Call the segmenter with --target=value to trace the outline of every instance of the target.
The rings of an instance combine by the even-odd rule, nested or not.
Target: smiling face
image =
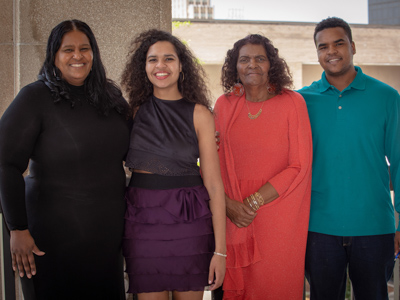
[[[173,44],[167,41],[159,41],[152,45],[149,49],[146,56],[146,71],[148,78],[153,85],[153,92],[156,97],[167,100],[175,100],[182,97],[178,89],[178,85],[179,75],[181,71],[181,64]]]
[[[239,50],[239,54],[237,64],[237,70],[239,78],[245,88],[251,86],[261,86],[266,87],[268,83],[268,74],[270,67],[270,63],[267,56],[265,48],[261,45],[253,44],[246,44]]]
[[[55,66],[62,72],[62,78],[72,85],[79,86],[83,85],[85,80],[89,74],[92,67],[93,59],[93,54],[88,37],[82,31],[73,30],[64,35],[59,49],[56,54],[55,59]]]
[[[342,76],[354,71],[353,56],[356,52],[354,42],[350,41],[344,29],[339,27],[325,29],[317,33],[315,38],[317,50],[318,60],[321,66],[325,71],[326,75],[334,77]]]

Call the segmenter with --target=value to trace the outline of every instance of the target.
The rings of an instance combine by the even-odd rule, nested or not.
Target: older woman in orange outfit
[[[288,299],[293,300],[302,299],[304,279],[304,264],[309,214],[311,182],[312,144],[310,127],[306,105],[301,95],[288,89],[293,84],[286,62],[278,56],[278,51],[266,37],[259,35],[250,35],[234,43],[233,49],[229,50],[222,69],[222,82],[225,93],[217,101],[215,108],[215,118],[221,141],[219,153],[226,196],[227,217],[227,269],[224,284],[224,299]]]

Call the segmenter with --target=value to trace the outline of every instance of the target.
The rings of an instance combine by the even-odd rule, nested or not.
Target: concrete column
[[[143,30],[154,28],[171,31],[171,0],[44,0],[0,0],[0,113],[0,117],[21,88],[37,79],[37,75],[45,57],[45,51],[48,37],[52,28],[64,20],[71,19],[78,19],[87,23],[92,29],[98,42],[103,62],[106,68],[108,76],[119,84],[121,74],[125,64],[130,44],[133,38]],[[18,279],[16,281],[16,299],[23,299]],[[5,292],[0,286],[0,295]],[[0,269],[5,265],[0,261]],[[0,278],[1,283],[5,278]],[[3,246],[0,240],[0,248]],[[0,277],[4,273],[0,271]]]
[[[9,98],[14,96],[14,67],[13,24],[13,1],[7,0],[0,0],[0,20],[1,24],[0,31],[0,66],[1,64],[0,73],[0,114],[2,114],[10,101]]]
[[[25,85],[36,80],[38,72],[45,57],[45,50],[48,37],[52,28],[62,21],[69,19],[78,19],[87,23],[93,30],[99,45],[103,61],[106,67],[108,76],[119,83],[122,70],[125,63],[130,43],[135,35],[146,29],[155,28],[171,31],[171,0],[45,0],[0,0],[0,66],[0,116],[24,84]]]

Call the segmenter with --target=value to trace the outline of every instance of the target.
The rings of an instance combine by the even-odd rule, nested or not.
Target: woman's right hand
[[[35,243],[33,238],[28,230],[14,230],[9,232],[11,237],[10,242],[10,248],[12,256],[12,266],[14,271],[18,270],[20,277],[23,277],[25,272],[27,276],[29,278],[36,274],[36,268],[34,256],[33,254],[40,256],[43,256],[45,253],[39,250]]]
[[[242,203],[241,202],[230,199],[227,195],[225,195],[226,205],[226,214],[229,219],[238,227],[240,228],[249,226],[256,216],[258,214],[253,211],[253,210]]]

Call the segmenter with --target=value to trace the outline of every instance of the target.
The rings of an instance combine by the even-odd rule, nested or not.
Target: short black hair
[[[352,42],[353,42],[351,29],[348,23],[342,19],[337,17],[330,17],[323,20],[316,25],[314,32],[314,41],[316,45],[316,37],[317,33],[325,29],[339,27],[343,28],[351,43]]]

